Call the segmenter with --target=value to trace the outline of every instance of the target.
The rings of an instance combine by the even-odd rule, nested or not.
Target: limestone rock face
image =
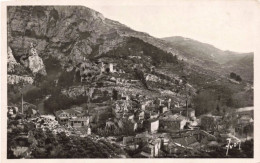
[[[13,64],[18,64],[12,53],[12,51],[10,47],[8,45],[7,54],[7,59],[8,63]]]
[[[7,52],[7,61],[8,65],[7,66],[7,70],[10,74],[11,73],[15,71],[15,67],[20,64],[18,63],[17,62],[14,57],[12,53],[12,51],[10,47],[8,47]]]
[[[8,45],[13,50],[13,54],[16,59],[26,67],[29,67],[34,74],[39,72],[44,74],[43,64],[50,56],[58,59],[63,67],[68,67],[72,68],[81,62],[82,58],[92,56],[102,55],[118,47],[129,37],[138,37],[145,41],[150,43],[158,41],[162,44],[156,44],[156,46],[164,47],[163,46],[163,41],[154,38],[144,33],[134,31],[128,27],[118,22],[107,19],[100,13],[86,7],[80,6],[9,6],[7,10],[8,16]],[[34,48],[37,49],[38,57],[30,57],[30,45],[32,42],[36,44]],[[30,62],[35,60],[35,63]]]
[[[12,50],[8,45],[7,52],[7,73],[11,75],[20,75],[18,76],[28,75],[28,72],[27,72],[25,67],[18,62],[17,61],[14,57],[12,51]]]
[[[41,58],[40,56],[39,58],[36,48],[35,49],[33,43],[31,43],[31,44],[28,60],[28,66],[30,70],[31,70],[34,75],[38,73],[41,73],[42,75],[46,75],[46,72],[44,64]]]
[[[39,56],[30,56],[28,59],[29,63],[29,67],[30,69],[33,73],[34,74],[38,73],[45,74],[46,74],[45,68],[42,60]]]

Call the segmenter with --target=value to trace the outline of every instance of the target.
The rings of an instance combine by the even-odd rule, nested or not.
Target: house
[[[154,112],[150,112],[150,119],[153,119],[158,118],[159,114],[159,112],[158,112],[152,111]]]
[[[146,104],[140,104],[140,106],[141,110],[145,110],[146,106]]]
[[[106,72],[109,72],[113,73],[114,71],[113,67],[114,69],[114,67],[112,63],[109,63],[106,67]]]
[[[63,124],[68,124],[69,120],[70,119],[71,119],[84,116],[85,114],[85,112],[82,107],[75,107],[73,108],[64,110],[60,110],[55,112],[55,115],[59,123],[65,125]],[[74,122],[73,123],[74,125]],[[71,123],[70,124],[71,126]]]
[[[157,138],[158,139],[153,139],[149,141],[149,145],[152,149],[152,156],[154,157],[158,157],[159,156],[159,152],[161,148],[161,140]]]
[[[161,106],[163,102],[163,100],[159,98],[157,98],[154,102],[155,105],[157,106]]]
[[[135,119],[140,120],[144,120],[144,111],[139,110],[135,112]]]
[[[143,124],[145,129],[149,132],[152,133],[157,133],[157,132],[159,128],[159,120],[157,119],[149,119],[143,122],[145,123]]]
[[[129,96],[125,93],[121,93],[121,100],[129,100]]]
[[[114,65],[111,63],[106,63],[106,64],[102,62],[99,62],[98,64],[100,68],[100,73],[106,72],[109,73],[114,73],[115,72]]]
[[[8,117],[10,117],[15,118],[18,112],[18,107],[12,106],[8,106]]]
[[[78,127],[84,127],[89,126],[89,117],[75,117],[77,118],[72,118],[68,120],[68,124],[69,126],[77,128]]]
[[[161,106],[160,105],[159,110],[160,113],[164,113],[169,109],[165,106]]]
[[[159,154],[161,147],[161,140],[159,139],[152,139],[147,143],[149,144],[145,146],[142,150],[140,154],[146,157],[151,158],[158,157],[159,155]]]
[[[179,114],[173,114],[175,115],[169,114],[165,114],[159,118],[160,124],[160,129],[165,130],[169,130],[174,131],[179,130],[183,130],[188,120],[183,116]]]

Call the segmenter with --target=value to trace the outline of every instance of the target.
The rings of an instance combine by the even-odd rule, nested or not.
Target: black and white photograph
[[[177,158],[182,159],[199,158],[203,159],[254,158],[258,155],[254,151],[255,119],[254,108],[254,63],[257,14],[257,1],[188,1],[143,1],[121,1],[101,1],[85,1],[71,5],[36,4],[5,5],[6,17],[4,22],[6,39],[2,43],[5,49],[1,56],[6,58],[6,62],[2,64],[6,71],[5,84],[0,85],[6,87],[6,104],[1,110],[1,123],[6,125],[1,140],[7,147],[1,146],[7,160],[20,159],[146,159],[164,158],[171,159]]]

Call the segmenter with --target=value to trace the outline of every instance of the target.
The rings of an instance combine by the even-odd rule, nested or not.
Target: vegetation
[[[116,50],[109,51],[106,55],[106,56],[116,58],[120,58],[127,59],[127,57],[132,55],[137,56],[135,55],[151,57],[153,66],[154,65],[158,65],[162,63],[177,63],[178,61],[177,56],[174,56],[170,53],[168,53],[150,44],[146,43],[142,40],[138,38],[132,37],[130,37],[124,45],[115,49]]]
[[[237,74],[233,72],[230,73],[230,78],[235,80],[239,82],[243,81],[242,80],[242,78]]]
[[[32,153],[31,154],[31,158],[100,158],[117,157],[121,154],[126,154],[122,150],[115,145],[112,144],[103,140],[97,142],[93,141],[90,137],[81,138],[81,137],[68,136],[63,132],[55,135],[49,130],[45,131],[45,133],[42,129],[39,128],[30,130],[28,141],[29,143],[27,146],[31,148]],[[19,146],[18,141],[16,141],[15,137],[23,132],[22,130],[15,130],[10,134],[8,136],[8,158],[16,158],[13,153],[11,149]]]
[[[83,96],[80,96],[75,99],[73,99],[62,94],[53,94],[52,96],[45,101],[44,102],[44,107],[46,112],[53,113],[56,111],[60,110],[67,109],[74,105],[79,105],[87,102],[87,97]]]

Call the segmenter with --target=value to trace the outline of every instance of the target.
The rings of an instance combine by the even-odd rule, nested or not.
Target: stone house
[[[111,63],[105,64],[104,62],[100,62],[99,65],[100,69],[100,73],[105,73],[103,72],[110,73],[114,73],[115,71],[113,63]]]
[[[157,133],[157,132],[159,128],[159,120],[157,119],[149,119],[143,122],[145,123],[143,125],[146,130],[151,133]]]
[[[144,111],[139,110],[135,112],[135,119],[140,120],[144,120],[144,114],[145,116]]]
[[[160,105],[159,110],[160,113],[164,113],[169,109],[165,106],[161,106]]]
[[[149,158],[153,158],[158,157],[160,152],[161,146],[161,140],[159,139],[152,139],[148,142],[148,146],[147,144],[142,150],[140,154],[144,156]]]
[[[64,110],[60,110],[55,112],[55,117],[56,117],[58,122],[63,125],[67,124],[68,126],[69,120],[71,119],[80,117],[84,117],[85,113],[86,112],[82,109],[84,108],[78,107],[73,108]],[[73,124],[75,123],[73,122],[72,122]],[[71,124],[71,123],[69,124],[70,126]]]
[[[68,125],[72,127],[76,127],[74,128],[80,127],[84,127],[89,126],[89,117],[79,117],[75,118],[69,119]]]
[[[178,130],[183,130],[185,125],[186,125],[187,121],[186,117],[183,116],[179,114],[169,115],[164,114],[164,115],[159,118],[160,124],[160,129],[165,130],[177,131]]]
[[[12,106],[8,106],[8,117],[15,118],[18,112],[18,107]]]

